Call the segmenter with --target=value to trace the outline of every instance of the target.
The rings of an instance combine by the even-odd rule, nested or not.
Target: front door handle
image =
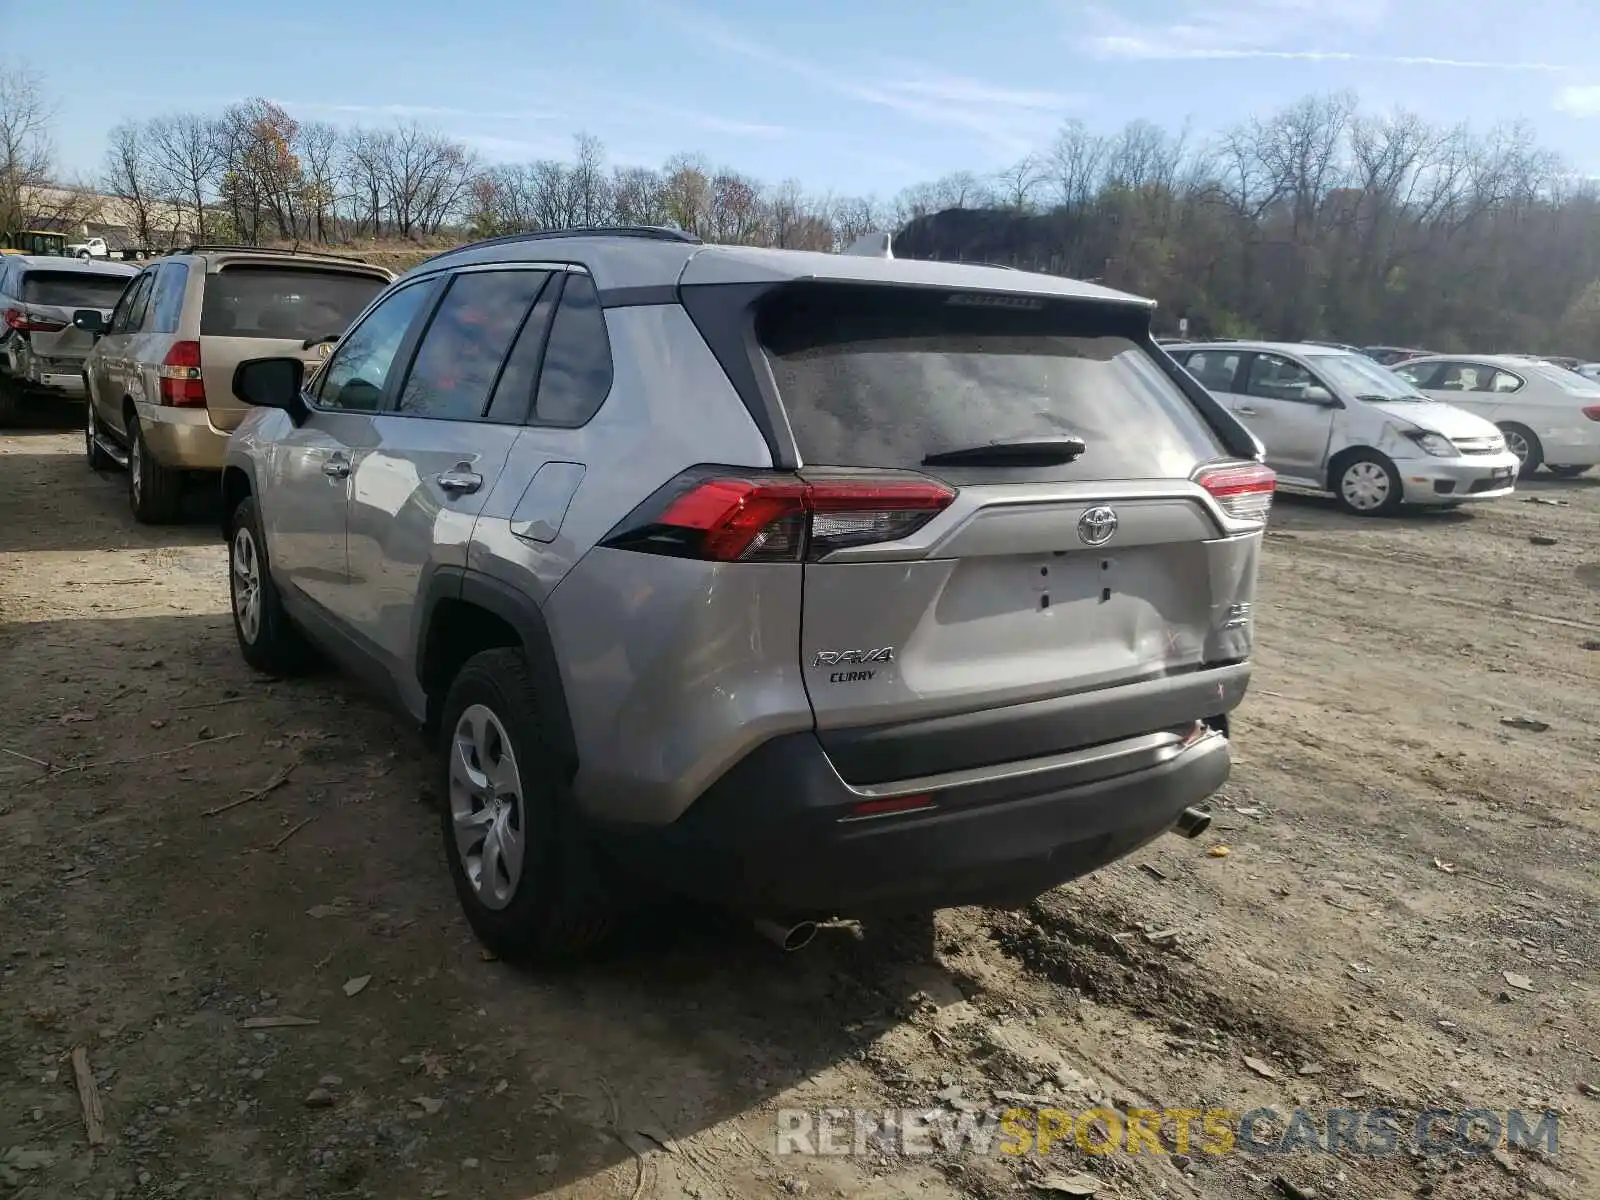
[[[340,457],[331,458],[323,467],[323,473],[331,478],[342,479],[348,477],[351,472],[351,465],[347,459]]]
[[[484,481],[481,475],[458,466],[456,469],[444,472],[436,476],[436,481],[441,488],[448,493],[458,495],[476,493]]]
[[[1236,409],[1236,414],[1246,416],[1254,416],[1259,415],[1255,408],[1246,406],[1241,406]]]

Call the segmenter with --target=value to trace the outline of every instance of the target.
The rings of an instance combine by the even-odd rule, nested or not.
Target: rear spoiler
[[[841,252],[846,255],[892,259],[892,233],[883,231],[864,234]]]

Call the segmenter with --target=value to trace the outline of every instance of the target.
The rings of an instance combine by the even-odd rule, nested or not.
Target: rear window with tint
[[[209,277],[205,284],[200,331],[202,335],[292,339],[320,338],[342,333],[376,295],[388,285],[378,277],[327,270],[303,270],[280,267],[231,266]]]
[[[24,277],[21,299],[29,303],[67,307],[111,309],[134,276],[103,276],[86,273],[33,271]]]
[[[813,465],[918,469],[926,455],[1000,442],[1076,435],[1087,443],[1087,452],[1070,465],[1025,468],[960,468],[962,477],[1005,475],[1034,480],[1186,478],[1198,463],[1224,455],[1222,443],[1175,384],[1134,340],[1130,322],[1144,319],[1102,309],[1043,303],[1036,309],[975,306],[934,294],[895,289],[805,285],[770,299],[758,316],[757,329],[804,462]]]

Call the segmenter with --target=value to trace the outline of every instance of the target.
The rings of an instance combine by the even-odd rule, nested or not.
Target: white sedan
[[[1542,465],[1559,477],[1578,476],[1600,461],[1600,382],[1545,362],[1512,356],[1434,355],[1412,360],[1391,368],[1426,395],[1477,414],[1495,423],[1505,436],[1507,446],[1520,459],[1522,475],[1529,476]]]

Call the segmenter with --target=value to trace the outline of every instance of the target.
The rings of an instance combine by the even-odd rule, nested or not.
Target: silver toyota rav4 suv
[[[242,362],[233,389],[255,409],[230,438],[222,484],[236,637],[249,664],[276,674],[303,664],[308,642],[373,683],[437,739],[443,835],[456,888],[477,935],[498,954],[546,959],[584,949],[606,926],[619,879],[732,906],[798,943],[819,916],[920,912],[954,904],[1020,905],[1171,830],[1196,832],[1229,767],[1228,718],[1247,688],[1257,561],[1275,482],[1250,434],[1151,341],[1151,303],[1093,285],[1003,269],[705,244],[672,230],[615,229],[504,237],[436,256],[384,290],[307,381],[299,357]]]

